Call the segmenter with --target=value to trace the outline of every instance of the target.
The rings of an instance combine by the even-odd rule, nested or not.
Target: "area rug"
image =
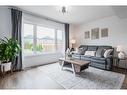
[[[123,83],[125,76],[124,74],[117,73],[109,71],[107,71],[99,69],[92,67],[90,67],[84,71],[79,75],[75,77],[72,72],[64,70],[61,70],[61,68],[59,64],[58,63],[54,63],[56,64],[53,64],[41,67],[40,70],[41,70],[48,76],[62,86],[66,89],[120,89]]]

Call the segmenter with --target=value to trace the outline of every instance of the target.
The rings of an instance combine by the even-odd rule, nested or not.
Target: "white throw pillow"
[[[114,50],[112,49],[107,49],[104,54],[105,59],[106,58],[110,56],[110,53]]]
[[[94,56],[95,56],[95,52],[97,51],[87,51],[86,50],[85,55]]]

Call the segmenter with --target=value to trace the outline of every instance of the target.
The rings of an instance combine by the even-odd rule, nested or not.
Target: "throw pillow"
[[[86,50],[85,55],[90,56],[95,56],[95,52],[97,51],[87,51]]]
[[[104,51],[104,49],[103,48],[99,48],[96,52],[96,57],[103,57]]]
[[[106,58],[109,57],[111,53],[113,50],[114,49],[107,49],[104,54],[105,59]]]
[[[79,54],[83,55],[85,52],[84,48],[78,48],[78,54]]]

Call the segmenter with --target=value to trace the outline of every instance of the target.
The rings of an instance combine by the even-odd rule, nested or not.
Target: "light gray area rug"
[[[58,63],[54,63],[54,64],[43,66],[43,69],[41,66],[40,70],[41,70],[52,79],[55,80],[55,81],[66,89],[120,89],[123,83],[125,76],[124,74],[117,73],[109,71],[107,71],[99,69],[92,67],[90,67],[81,73],[79,77],[79,75],[75,77],[72,72],[63,70],[62,71],[60,65]]]

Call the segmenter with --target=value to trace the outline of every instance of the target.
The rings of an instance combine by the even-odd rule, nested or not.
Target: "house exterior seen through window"
[[[36,54],[47,53],[51,53],[64,51],[65,46],[64,43],[64,34],[62,30],[53,28],[45,27],[37,25],[25,23],[23,25],[23,30],[24,34],[23,32],[24,41],[23,39],[24,45],[24,54],[27,55]]]

